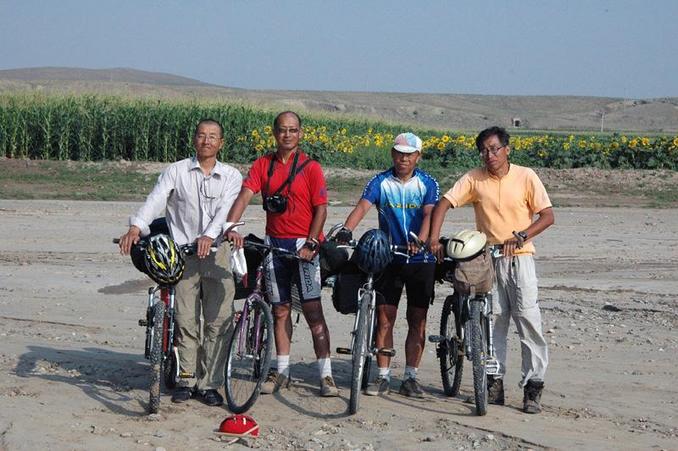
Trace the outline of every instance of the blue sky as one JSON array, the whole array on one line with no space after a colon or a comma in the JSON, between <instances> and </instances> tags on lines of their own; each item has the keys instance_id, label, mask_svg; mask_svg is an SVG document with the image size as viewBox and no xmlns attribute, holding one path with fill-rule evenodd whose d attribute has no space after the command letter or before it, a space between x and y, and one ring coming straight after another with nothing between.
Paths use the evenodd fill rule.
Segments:
<instances>
[{"instance_id":1,"label":"blue sky","mask_svg":"<svg viewBox=\"0 0 678 451\"><path fill-rule=\"evenodd\" d=\"M46 66L99 68L126 67L185 76L220 85L243 88L354 91L373 91L515 95L576 95L639 98L678 96L678 1L671 0L451 1L348 0L338 1L177 1L0 0L0 69Z\"/></svg>"}]
</instances>

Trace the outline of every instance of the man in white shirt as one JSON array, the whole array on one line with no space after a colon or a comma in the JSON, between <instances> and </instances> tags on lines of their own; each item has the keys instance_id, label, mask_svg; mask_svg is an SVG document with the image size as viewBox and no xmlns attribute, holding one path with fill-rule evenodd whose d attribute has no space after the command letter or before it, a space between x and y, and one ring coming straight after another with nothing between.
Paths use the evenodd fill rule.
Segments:
<instances>
[{"instance_id":1,"label":"man in white shirt","mask_svg":"<svg viewBox=\"0 0 678 451\"><path fill-rule=\"evenodd\" d=\"M216 252L210 253L211 246L221 244L224 224L229 210L241 188L242 176L236 169L217 160L217 155L224 143L223 128L215 119L204 119L199 122L194 135L195 156L172 164L162 172L157 183L144 204L130 219L128 232L120 238L120 253L127 255L140 238L150 233L149 224L156 218L165 215L172 237L178 246L197 242L197 254L186 257L184 276L176 287L176 320L177 326L176 343L179 353L180 372L195 373L196 379L180 379L171 401L178 403L187 401L192 395L191 385L195 383L195 389L205 404L215 406L223 404L223 399L216 389L223 386L227 339L233 320L233 301L235 290L230 265L228 242L218 248ZM204 321L203 334L199 330L201 313Z\"/></svg>"}]
</instances>

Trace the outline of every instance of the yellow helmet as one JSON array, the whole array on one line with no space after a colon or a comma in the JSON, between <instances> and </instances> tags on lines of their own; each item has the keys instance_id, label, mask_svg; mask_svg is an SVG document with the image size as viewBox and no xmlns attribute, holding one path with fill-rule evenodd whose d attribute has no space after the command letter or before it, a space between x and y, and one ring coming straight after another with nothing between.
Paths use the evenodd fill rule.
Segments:
<instances>
[{"instance_id":1,"label":"yellow helmet","mask_svg":"<svg viewBox=\"0 0 678 451\"><path fill-rule=\"evenodd\" d=\"M159 234L150 238L145 248L144 257L146 267L148 275L157 283L163 285L172 285L177 283L183 275L185 262L182 255L176 244L170 236L163 234Z\"/></svg>"}]
</instances>

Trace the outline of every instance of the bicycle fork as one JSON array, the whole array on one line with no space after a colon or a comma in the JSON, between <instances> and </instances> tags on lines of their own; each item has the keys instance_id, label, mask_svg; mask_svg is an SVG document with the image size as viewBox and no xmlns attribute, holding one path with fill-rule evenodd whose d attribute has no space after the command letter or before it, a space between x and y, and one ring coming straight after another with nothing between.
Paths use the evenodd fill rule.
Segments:
<instances>
[{"instance_id":1,"label":"bicycle fork","mask_svg":"<svg viewBox=\"0 0 678 451\"><path fill-rule=\"evenodd\" d=\"M499 363L495 356L495 350L493 342L493 325L492 302L492 295L488 293L485 297L485 305L483 310L483 314L487 319L486 326L487 324L487 329L486 334L488 342L488 354L486 358L485 367L486 374L490 376L494 376L499 374Z\"/></svg>"}]
</instances>

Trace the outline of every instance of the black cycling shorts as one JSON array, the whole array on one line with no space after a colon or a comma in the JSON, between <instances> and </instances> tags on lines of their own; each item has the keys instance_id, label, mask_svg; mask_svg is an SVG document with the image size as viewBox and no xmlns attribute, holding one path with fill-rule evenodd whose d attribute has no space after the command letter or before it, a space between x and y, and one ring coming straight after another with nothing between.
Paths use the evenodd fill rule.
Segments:
<instances>
[{"instance_id":1,"label":"black cycling shorts","mask_svg":"<svg viewBox=\"0 0 678 451\"><path fill-rule=\"evenodd\" d=\"M405 287L407 296L408 306L428 309L429 305L433 303L434 295L435 269L436 263L413 263L409 264L391 263L386 269L375 283L375 287L377 292L382 295L377 297L377 305L391 305L398 306L402 293L403 287Z\"/></svg>"}]
</instances>

